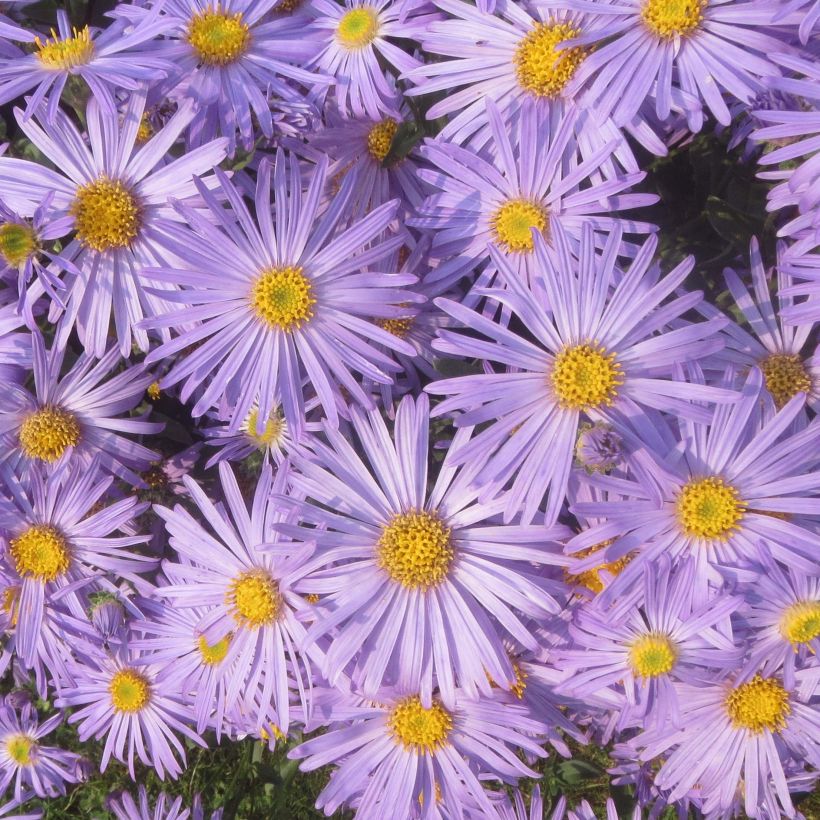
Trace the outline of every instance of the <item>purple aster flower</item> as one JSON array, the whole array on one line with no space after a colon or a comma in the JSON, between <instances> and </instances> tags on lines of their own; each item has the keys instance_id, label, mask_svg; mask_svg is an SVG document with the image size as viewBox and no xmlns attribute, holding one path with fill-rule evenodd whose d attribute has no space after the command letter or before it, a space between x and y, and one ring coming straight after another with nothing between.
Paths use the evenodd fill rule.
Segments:
<instances>
[{"instance_id":1,"label":"purple aster flower","mask_svg":"<svg viewBox=\"0 0 820 820\"><path fill-rule=\"evenodd\" d=\"M170 797L161 791L152 807L145 787L140 784L137 800L128 792L122 792L116 795L111 795L106 801L106 807L119 820L204 820L205 815L203 811L199 794L195 795L193 804L191 808L184 807L182 797L178 797L172 801ZM223 810L219 809L210 815L210 820L221 820Z\"/></svg>"},{"instance_id":2,"label":"purple aster flower","mask_svg":"<svg viewBox=\"0 0 820 820\"><path fill-rule=\"evenodd\" d=\"M504 689L515 685L516 676L502 636L508 635L533 652L539 644L524 620L559 612L563 585L544 576L543 567L563 563L554 543L564 528L497 526L494 521L501 504L476 504L472 484L476 469L454 467L448 454L428 491L429 406L424 394L417 401L407 395L398 406L392 438L380 413L351 410L351 425L364 454L361 458L343 435L326 424L327 442L311 440L311 452L294 453L293 488L314 500L312 504L290 500L301 520L300 526L280 525L279 530L317 546L317 554L307 567L299 591L321 595L308 639L331 638L322 673L332 686L348 671L355 686L371 697L383 684L420 689L423 702L429 706L436 682L446 705L452 704L458 685L470 696L491 693L490 678ZM453 447L464 443L471 431L458 431Z\"/></svg>"},{"instance_id":3,"label":"purple aster flower","mask_svg":"<svg viewBox=\"0 0 820 820\"><path fill-rule=\"evenodd\" d=\"M793 301L782 310L782 318L785 323L801 326L805 324L812 325L820 320L820 254L816 251L820 243L820 236L815 236L813 231L794 242L779 260L779 267L785 275L798 281L783 290L780 295ZM810 297L796 301L791 298L796 297Z\"/></svg>"},{"instance_id":4,"label":"purple aster flower","mask_svg":"<svg viewBox=\"0 0 820 820\"><path fill-rule=\"evenodd\" d=\"M488 459L478 478L483 488L481 499L493 498L509 487L504 515L507 522L520 513L524 522L532 522L547 492L546 522L555 521L563 503L581 418L610 423L626 435L642 405L708 421L710 412L689 402L724 402L736 400L734 392L672 378L676 365L701 359L724 345L717 332L727 321L721 318L668 330L669 323L702 301L702 292L691 292L663 304L682 284L695 263L691 256L663 278L652 258L658 242L653 236L645 242L626 273L619 276L615 264L621 245L621 230L616 224L599 255L591 226L584 225L578 261L571 251L567 235L558 221L552 227L553 248L534 230L535 256L530 285L523 282L497 248L489 247L504 289L486 289L481 294L508 308L528 332L527 338L453 301L438 298L437 305L468 329L486 339L442 329L434 348L450 355L487 360L500 366L500 370L442 380L426 386L429 392L449 396L435 408L435 416L458 411L456 426L491 424L452 452L454 462L464 464L479 458Z\"/></svg>"},{"instance_id":5,"label":"purple aster flower","mask_svg":"<svg viewBox=\"0 0 820 820\"><path fill-rule=\"evenodd\" d=\"M10 103L33 89L33 94L28 98L25 113L26 118L41 106L47 97L46 118L53 120L66 84L70 77L81 77L103 109L112 115L115 110L114 94L117 90L134 91L163 77L174 65L160 57L148 43L171 27L168 20L154 15L146 16L139 26L129 26L123 21L115 21L102 30L85 26L79 30L70 26L68 13L57 9L57 32L52 28L51 37L42 37L30 28L16 38L34 46L33 53L14 48L15 53L0 59L0 104Z\"/></svg>"},{"instance_id":6,"label":"purple aster flower","mask_svg":"<svg viewBox=\"0 0 820 820\"><path fill-rule=\"evenodd\" d=\"M156 594L170 600L177 607L202 607L206 609L194 624L194 633L186 636L191 645L196 645L204 659L221 657L218 670L206 678L213 687L225 674L224 711L238 709L255 716L258 729L273 720L283 734L289 729L293 690L302 709L307 711L312 677L311 662L317 662L321 655L315 647L303 653L305 630L299 614L310 606L294 587L311 558L312 550L301 545L296 548L279 538L276 526L289 519L279 503L270 496L285 491L288 470L283 466L274 477L270 464L264 467L257 483L250 512L230 467L223 461L218 468L227 508L217 508L198 484L186 476L185 482L193 500L210 529L199 523L180 505L173 509L155 507L166 523L171 545L181 557L179 562L164 561L163 568L169 582L159 587ZM199 720L212 700L197 706ZM179 674L189 668L173 664Z\"/></svg>"},{"instance_id":7,"label":"purple aster flower","mask_svg":"<svg viewBox=\"0 0 820 820\"><path fill-rule=\"evenodd\" d=\"M130 355L133 339L142 350L148 349L148 336L136 323L142 316L160 314L166 305L155 292L169 286L138 275L144 267L170 263L165 234L172 221L180 219L168 203L169 198L183 200L196 192L192 176L208 171L225 157L225 140L217 140L168 163L162 161L192 117L191 108L183 106L162 130L140 147L135 147L145 104L145 93L133 92L122 124L116 111L106 113L93 98L87 106L88 143L65 113L55 112L54 121L41 127L18 114L22 131L60 171L23 159L0 157L0 194L9 206L26 217L34 212L49 193L53 193L52 205L57 215L70 216L75 237L62 252L83 274L67 277L64 313L53 303L51 321L63 314L57 338L63 346L75 324L87 352L102 358L108 345L108 332L112 314L122 356ZM37 298L38 282L31 287L30 298Z\"/></svg>"},{"instance_id":8,"label":"purple aster flower","mask_svg":"<svg viewBox=\"0 0 820 820\"><path fill-rule=\"evenodd\" d=\"M204 747L204 742L188 725L191 718L190 709L184 702L173 667L147 664L136 649L124 647L112 654L104 653L94 646L81 644L76 647L78 656L71 665L73 681L65 687L55 702L56 707L73 709L67 722L78 725L79 741L106 737L99 769L104 772L112 756L127 765L131 778L135 779L135 758L154 768L161 779L167 774L175 779L182 773L187 755L177 734Z\"/></svg>"},{"instance_id":9,"label":"purple aster flower","mask_svg":"<svg viewBox=\"0 0 820 820\"><path fill-rule=\"evenodd\" d=\"M0 793L5 794L14 781L14 799L21 804L29 793L23 789L32 789L38 797L43 798L65 794L65 783L77 783L81 780L79 763L80 755L60 748L43 745L40 741L63 722L64 717L61 712L54 715L43 723L39 723L37 715L31 705L24 705L19 715L6 704L0 706Z\"/></svg>"},{"instance_id":10,"label":"purple aster flower","mask_svg":"<svg viewBox=\"0 0 820 820\"><path fill-rule=\"evenodd\" d=\"M500 818L499 811L482 784L488 779L514 784L519 778L537 776L515 753L521 750L540 758L545 754L535 738L543 727L519 706L486 699L474 700L460 693L449 708L434 698L426 707L423 697L382 691L374 703L331 692L322 722L331 726L327 732L296 747L288 756L304 761L299 768L308 772L333 762L337 766L316 805L329 816L343 805L355 805L360 820L374 820L388 816L440 818L437 802L457 813L459 807L473 802L483 809L485 818Z\"/></svg>"},{"instance_id":11,"label":"purple aster flower","mask_svg":"<svg viewBox=\"0 0 820 820\"><path fill-rule=\"evenodd\" d=\"M163 388L184 381L179 397L186 402L197 388L208 382L191 409L195 417L220 404L232 407L231 429L238 430L253 408L258 408L256 431L259 435L279 405L294 437L304 429L305 400L301 386L307 380L333 424L338 424L337 397L342 386L353 401L369 407L373 403L351 374L356 371L378 383L389 383L397 365L372 342L412 355L413 347L373 324L372 319L401 317L401 303L415 300L414 294L401 287L416 282L416 276L370 270L403 242L400 236L378 241L396 214L397 201L387 202L345 230L339 230L356 185L355 177L347 174L331 206L321 210L328 160L315 165L305 191L297 157L279 150L274 164L261 163L256 186L255 222L233 184L219 171L222 193L231 205L232 214L201 185L200 191L211 212L210 222L188 207L181 209L194 231L177 230L173 248L189 269L156 268L148 275L161 278L166 287L185 287L171 299L187 305L146 322L146 326L181 328L180 336L149 353L148 364L170 357L199 341L199 349L178 360L160 383Z\"/></svg>"},{"instance_id":12,"label":"purple aster flower","mask_svg":"<svg viewBox=\"0 0 820 820\"><path fill-rule=\"evenodd\" d=\"M34 395L21 385L9 384L0 396L0 459L28 465L36 463L57 466L69 461L86 465L96 457L103 469L136 486L144 485L135 470L141 471L159 455L121 434L150 434L160 432L162 425L128 417L128 413L139 404L152 377L140 364L120 370L121 360L118 349L112 348L98 361L87 354L82 354L67 373L60 375L67 350L56 343L47 351L42 337L38 332L31 335L34 357ZM108 379L114 369L121 371Z\"/></svg>"},{"instance_id":13,"label":"purple aster flower","mask_svg":"<svg viewBox=\"0 0 820 820\"><path fill-rule=\"evenodd\" d=\"M582 467L589 473L608 473L622 465L625 453L625 447L623 439L615 430L612 425L604 422L596 422L595 424L585 423L580 425L575 450L575 461L578 466Z\"/></svg>"}]
</instances>

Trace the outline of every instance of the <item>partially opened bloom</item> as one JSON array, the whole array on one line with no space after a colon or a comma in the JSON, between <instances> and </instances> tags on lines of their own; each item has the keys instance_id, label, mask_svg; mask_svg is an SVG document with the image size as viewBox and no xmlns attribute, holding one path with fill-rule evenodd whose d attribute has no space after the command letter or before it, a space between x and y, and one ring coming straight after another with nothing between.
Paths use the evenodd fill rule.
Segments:
<instances>
[{"instance_id":1,"label":"partially opened bloom","mask_svg":"<svg viewBox=\"0 0 820 820\"><path fill-rule=\"evenodd\" d=\"M483 487L483 498L491 498L510 488L504 508L506 521L521 513L523 522L532 522L547 492L546 521L554 523L563 503L581 418L612 423L616 430L627 431L639 405L708 420L707 409L688 402L734 401L735 396L728 391L673 378L674 364L697 361L724 345L717 333L725 318L669 329L669 323L703 300L701 292L690 292L666 302L686 278L694 262L686 259L664 278L652 259L658 240L649 238L638 252L625 275L616 276L616 258L620 250L621 232L616 226L599 255L591 227L584 225L578 260L572 252L565 232L557 220L553 227L553 248L534 230L535 257L530 284L524 283L501 253L491 246L491 254L504 287L480 292L520 318L526 337L452 300L438 299L437 304L473 335L443 329L434 347L448 355L482 359L498 367L483 373L441 380L427 385L428 392L448 396L435 409L436 416L457 411L456 426L490 424L451 453L455 464L487 458L478 479Z\"/></svg>"}]
</instances>

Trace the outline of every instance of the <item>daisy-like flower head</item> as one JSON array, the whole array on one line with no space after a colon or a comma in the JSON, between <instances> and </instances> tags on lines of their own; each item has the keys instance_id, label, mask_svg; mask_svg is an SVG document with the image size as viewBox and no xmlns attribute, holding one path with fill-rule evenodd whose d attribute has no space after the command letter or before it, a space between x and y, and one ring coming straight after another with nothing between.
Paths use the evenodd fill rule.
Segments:
<instances>
[{"instance_id":1,"label":"daisy-like flower head","mask_svg":"<svg viewBox=\"0 0 820 820\"><path fill-rule=\"evenodd\" d=\"M205 815L203 811L199 794L195 795L192 808L185 807L181 796L172 801L164 792L160 793L153 806L150 802L145 786L140 785L136 800L129 792L122 792L116 795L111 795L106 801L106 807L119 820L205 820ZM219 809L210 815L210 820L221 820L223 810Z\"/></svg>"},{"instance_id":2,"label":"daisy-like flower head","mask_svg":"<svg viewBox=\"0 0 820 820\"><path fill-rule=\"evenodd\" d=\"M643 179L644 173L617 174L607 179L599 178L602 165L610 159L617 145L612 142L584 161L576 135L590 119L575 109L540 111L530 99L522 102L520 142L512 143L495 104L488 98L487 113L493 140L490 157L441 140L428 140L419 152L435 167L418 172L435 190L418 209L419 216L410 220L410 225L433 232L431 254L440 261L426 281L437 281L444 290L486 258L488 244L498 248L522 274L532 265L534 253L533 228L549 242L554 224L561 223L574 247L578 245L585 223L603 233L618 224L626 233L647 233L656 229L650 224L622 218L614 212L649 205L658 200L655 195L624 193Z\"/></svg>"},{"instance_id":3,"label":"daisy-like flower head","mask_svg":"<svg viewBox=\"0 0 820 820\"><path fill-rule=\"evenodd\" d=\"M37 469L29 468L25 480L20 479L5 465L0 468L0 483L8 497L8 505L0 508L0 530L5 559L19 578L19 598L16 602L16 652L28 667L43 650L43 637L52 633L41 633L46 602L57 597L76 612L84 606L77 593L82 581L100 572L111 571L125 577L155 569L156 561L132 552L127 548L147 541L147 536L119 536L114 534L148 507L131 496L92 513L92 509L103 497L114 479L100 475L97 461L93 460L83 470L77 465L67 465L47 476Z\"/></svg>"},{"instance_id":4,"label":"daisy-like flower head","mask_svg":"<svg viewBox=\"0 0 820 820\"><path fill-rule=\"evenodd\" d=\"M124 645L111 654L101 652L98 647L90 644L77 644L77 656L71 664L72 682L64 688L55 702L56 707L73 709L68 722L76 725L80 741L106 737L99 769L104 772L112 756L127 765L131 778L135 779L135 758L154 768L162 780L166 774L176 779L182 772L187 758L178 734L202 746L204 742L188 725L192 717L190 708L184 702L173 667L146 663L137 650Z\"/></svg>"},{"instance_id":5,"label":"daisy-like flower head","mask_svg":"<svg viewBox=\"0 0 820 820\"><path fill-rule=\"evenodd\" d=\"M559 611L563 585L544 576L543 567L563 562L554 542L564 528L497 526L493 522L500 504L475 504L474 467L456 470L447 455L428 492L429 407L425 395L417 400L405 396L397 409L392 439L380 412L352 410L351 425L364 454L360 457L346 438L326 424L327 444L317 439L311 442L312 452L295 453L292 486L314 503L291 502L300 516L300 527L286 526L283 532L317 545L317 553L298 589L320 595L315 622L307 634L314 640L326 635L332 640L321 672L333 686L348 672L355 686L371 697L383 684L420 689L425 706L429 706L436 683L446 704L452 704L457 684L470 696L491 693L491 680L503 688L515 686L516 676L502 636L508 635L533 652L538 642L525 621ZM454 443L463 443L470 431L461 430Z\"/></svg>"},{"instance_id":6,"label":"daisy-like flower head","mask_svg":"<svg viewBox=\"0 0 820 820\"><path fill-rule=\"evenodd\" d=\"M179 216L167 203L171 197L182 201L195 193L192 176L207 172L225 157L225 140L217 140L168 163L162 161L192 117L190 106L182 106L166 125L142 146L136 145L145 103L144 92L132 92L122 123L116 110L107 113L93 98L87 106L88 144L66 114L56 111L52 122L39 125L17 113L22 131L60 171L24 159L0 157L0 196L22 216L31 216L50 193L55 216L70 217L69 224L76 236L61 253L82 273L66 276L65 310L56 336L63 346L75 324L86 351L101 358L108 346L108 331L112 316L122 356L130 355L133 339L143 351L148 347L148 335L135 324L144 314L155 315L165 307L155 290L167 287L137 275L143 267L166 263L169 257L164 236L165 227ZM39 282L31 285L29 296L33 300L39 295ZM50 318L54 322L62 311L55 303Z\"/></svg>"},{"instance_id":7,"label":"daisy-like flower head","mask_svg":"<svg viewBox=\"0 0 820 820\"><path fill-rule=\"evenodd\" d=\"M727 322L721 318L668 330L669 323L702 301L702 293L693 291L666 303L692 269L693 259L685 260L663 279L652 259L658 240L649 238L637 253L628 271L617 279L616 258L620 251L621 230L616 225L599 255L591 226L584 226L580 246L580 262L572 253L566 233L556 220L552 247L534 230L535 258L530 284L524 283L497 248L489 248L505 289L489 289L480 293L508 308L528 332L527 338L454 301L438 299L439 306L467 329L484 338L443 329L433 347L452 356L484 359L499 369L433 382L425 390L449 397L435 408L436 415L458 411L456 426L491 424L452 452L455 464L487 459L478 478L483 487L482 499L494 497L508 488L505 521L521 513L523 522L532 522L547 492L546 521L555 521L563 503L581 419L604 421L626 435L638 404L708 421L709 411L690 402L735 401L733 392L671 378L676 364L696 361L724 346L716 332Z\"/></svg>"},{"instance_id":8,"label":"daisy-like flower head","mask_svg":"<svg viewBox=\"0 0 820 820\"><path fill-rule=\"evenodd\" d=\"M164 77L174 66L152 47L151 40L169 30L171 23L155 14L145 16L137 26L130 26L124 21L115 21L102 30L91 27L71 28L67 11L57 10L57 30L52 29L49 36L39 35L33 30L26 31L23 40L33 45L33 50L26 52L15 48L16 54L0 60L0 104L6 104L35 89L27 101L25 116L29 117L47 98L46 117L51 121L57 111L64 88L70 77L81 77L96 100L109 114L115 111L114 92L118 90L135 91Z\"/></svg>"},{"instance_id":9,"label":"daisy-like flower head","mask_svg":"<svg viewBox=\"0 0 820 820\"><path fill-rule=\"evenodd\" d=\"M224 700L215 707L228 713L238 708L255 718L258 730L273 721L283 734L288 731L295 688L302 710L307 710L313 673L311 663L321 655L315 648L303 655L305 632L298 613L309 608L305 598L293 589L313 551L303 546L294 547L279 538L275 527L288 519L279 502L271 499L271 493L282 494L287 484L287 468L282 466L274 479L272 467L266 464L258 480L250 512L230 467L223 461L218 468L228 510L220 511L191 478L184 479L193 500L209 527L199 523L183 508L155 508L166 523L171 545L181 557L179 562L164 561L163 567L168 580L156 592L178 607L202 607L204 611L194 624L187 640L195 643L202 662L220 665L215 676L199 669L200 685L212 686L225 675ZM210 697L198 707L198 720L213 703Z\"/></svg>"},{"instance_id":10,"label":"daisy-like flower head","mask_svg":"<svg viewBox=\"0 0 820 820\"><path fill-rule=\"evenodd\" d=\"M149 275L162 279L168 287L184 287L172 300L187 305L146 322L147 326L184 328L177 338L155 349L146 359L150 364L175 355L197 342L198 350L178 359L161 383L164 388L184 381L179 395L184 402L203 384L191 413L198 417L211 407L229 406L232 413L231 430L239 430L253 408L257 408L257 435L280 406L292 436L300 435L305 423L305 399L301 386L307 381L333 424L338 424L337 396L343 386L353 402L372 407L372 401L352 375L354 370L378 383L389 383L397 365L372 342L412 355L413 347L372 323L374 319L402 317L402 303L419 299L403 287L417 282L414 275L379 272L380 261L403 242L401 236L379 241L395 214L397 201L386 203L345 230L339 230L357 180L347 174L331 205L322 211L321 204L327 173L326 159L313 168L305 191L297 156L279 150L274 164L261 163L257 180L254 221L235 186L220 171L221 189L233 213L201 186L201 191L214 222L207 221L191 209L181 209L194 232L178 229L173 249L189 269L153 269Z\"/></svg>"},{"instance_id":11,"label":"daisy-like flower head","mask_svg":"<svg viewBox=\"0 0 820 820\"><path fill-rule=\"evenodd\" d=\"M12 783L15 801L22 803L30 788L40 799L65 794L65 784L81 781L80 754L42 744L41 740L63 722L63 714L57 713L43 723L39 723L37 714L30 704L25 704L19 714L7 704L1 704L0 709L0 792L7 795Z\"/></svg>"},{"instance_id":12,"label":"daisy-like flower head","mask_svg":"<svg viewBox=\"0 0 820 820\"><path fill-rule=\"evenodd\" d=\"M438 805L451 809L477 804L483 811L482 817L499 818L496 806L482 784L488 779L510 783L535 774L515 753L521 751L540 758L545 753L535 738L544 728L520 706L495 702L490 698L470 699L461 692L449 708L436 698L426 705L420 695L386 691L368 704L349 695L330 697L324 723L331 724L329 731L298 746L288 756L304 761L299 768L308 772L328 764L337 765L316 804L329 816L345 804L356 806L357 817L368 820L391 816L431 818L440 816Z\"/></svg>"},{"instance_id":13,"label":"daisy-like flower head","mask_svg":"<svg viewBox=\"0 0 820 820\"><path fill-rule=\"evenodd\" d=\"M636 743L641 750L640 760L647 761L661 755L666 756L655 778L655 785L668 792L670 802L681 799L697 784L703 814L726 812L733 808L738 790L743 797L746 815L753 818L796 817L789 791L788 775L820 764L820 712L816 704L805 702L798 690L786 686L780 677L756 675L722 682L677 685L682 727L676 730L667 727L652 729L638 736Z\"/></svg>"},{"instance_id":14,"label":"daisy-like flower head","mask_svg":"<svg viewBox=\"0 0 820 820\"><path fill-rule=\"evenodd\" d=\"M130 418L126 415L139 404L152 377L141 365L126 368L108 378L121 362L119 351L113 347L98 361L83 353L66 374L61 373L66 350L56 340L48 352L42 337L37 331L31 335L34 357L34 395L22 386L10 383L0 396L0 460L12 460L16 464L57 466L69 461L86 464L96 457L103 469L136 486L144 486L136 471L142 471L159 455L121 434L154 434L162 429L163 425Z\"/></svg>"}]
</instances>

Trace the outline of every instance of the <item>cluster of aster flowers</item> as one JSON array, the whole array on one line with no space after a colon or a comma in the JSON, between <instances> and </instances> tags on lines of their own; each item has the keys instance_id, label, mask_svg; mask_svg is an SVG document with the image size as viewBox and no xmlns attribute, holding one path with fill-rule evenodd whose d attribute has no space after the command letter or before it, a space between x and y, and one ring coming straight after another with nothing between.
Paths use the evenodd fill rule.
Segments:
<instances>
[{"instance_id":1,"label":"cluster of aster flowers","mask_svg":"<svg viewBox=\"0 0 820 820\"><path fill-rule=\"evenodd\" d=\"M0 148L0 648L0 815L39 817L44 802L111 766L178 779L193 748L255 739L285 747L303 770L330 769L317 809L380 818L595 818L591 804L548 799L534 783L543 759L592 744L609 749L612 783L631 796L630 816L795 818L820 769L820 351L820 2L812 0L147 0L53 11L16 0L0 18L0 97L10 141ZM759 165L776 238L751 244L704 294L696 258L664 255L647 177L652 162L708 131L721 133L738 161ZM112 796L106 808L123 818L221 818L222 808L149 795L144 789ZM48 735L65 723L93 755L49 745ZM611 799L606 817L625 816Z\"/></svg>"}]
</instances>

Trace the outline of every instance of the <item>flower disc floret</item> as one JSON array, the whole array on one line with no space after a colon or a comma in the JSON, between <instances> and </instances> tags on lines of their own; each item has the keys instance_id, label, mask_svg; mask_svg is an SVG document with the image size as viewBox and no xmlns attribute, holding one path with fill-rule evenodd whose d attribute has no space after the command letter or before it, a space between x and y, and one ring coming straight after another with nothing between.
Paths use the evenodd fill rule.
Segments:
<instances>
[{"instance_id":1,"label":"flower disc floret","mask_svg":"<svg viewBox=\"0 0 820 820\"><path fill-rule=\"evenodd\" d=\"M398 125L397 121L391 118L387 118L372 127L368 133L367 140L367 145L370 155L379 163L383 162L388 154L398 129Z\"/></svg>"},{"instance_id":2,"label":"flower disc floret","mask_svg":"<svg viewBox=\"0 0 820 820\"><path fill-rule=\"evenodd\" d=\"M428 709L422 706L419 696L412 696L404 699L394 706L390 713L388 724L395 741L406 749L418 753L431 753L445 745L453 725L451 715L440 705L435 703Z\"/></svg>"},{"instance_id":3,"label":"flower disc floret","mask_svg":"<svg viewBox=\"0 0 820 820\"><path fill-rule=\"evenodd\" d=\"M50 463L58 460L65 452L68 447L76 447L80 441L81 433L80 426L74 414L60 407L48 406L36 411L27 417L21 425L19 433L20 446L24 455L28 458L35 458Z\"/></svg>"},{"instance_id":4,"label":"flower disc floret","mask_svg":"<svg viewBox=\"0 0 820 820\"><path fill-rule=\"evenodd\" d=\"M504 249L510 252L532 252L534 245L532 230L534 228L543 233L548 227L548 218L546 210L537 203L522 199L513 199L500 206L496 211L491 220L492 227L497 241Z\"/></svg>"},{"instance_id":5,"label":"flower disc floret","mask_svg":"<svg viewBox=\"0 0 820 820\"><path fill-rule=\"evenodd\" d=\"M14 762L18 766L28 767L34 765L37 747L35 739L29 736L22 734L10 736L6 741L6 750L9 756Z\"/></svg>"},{"instance_id":6,"label":"flower disc floret","mask_svg":"<svg viewBox=\"0 0 820 820\"><path fill-rule=\"evenodd\" d=\"M757 674L752 680L733 689L728 695L725 702L727 713L735 728L747 729L756 735L766 730L778 731L785 727L786 720L791 710L788 693L778 681L772 678L764 678Z\"/></svg>"},{"instance_id":7,"label":"flower disc floret","mask_svg":"<svg viewBox=\"0 0 820 820\"><path fill-rule=\"evenodd\" d=\"M191 18L188 28L187 39L202 64L212 66L225 66L234 62L244 55L249 47L250 39L249 26L243 22L242 12L231 14L221 10L217 5L209 7Z\"/></svg>"},{"instance_id":8,"label":"flower disc floret","mask_svg":"<svg viewBox=\"0 0 820 820\"><path fill-rule=\"evenodd\" d=\"M617 389L623 382L622 370L614 353L609 353L601 346L594 344L582 344L566 347L556 355L550 379L557 400L564 409L584 410L611 405L617 394Z\"/></svg>"},{"instance_id":9,"label":"flower disc floret","mask_svg":"<svg viewBox=\"0 0 820 820\"><path fill-rule=\"evenodd\" d=\"M132 714L140 711L148 705L151 695L151 687L146 677L133 669L123 669L116 672L112 678L108 688L113 707L117 712Z\"/></svg>"},{"instance_id":10,"label":"flower disc floret","mask_svg":"<svg viewBox=\"0 0 820 820\"><path fill-rule=\"evenodd\" d=\"M75 219L77 237L81 243L99 252L111 249L127 247L138 235L140 224L140 210L136 199L130 190L120 181L102 176L92 182L78 188L70 210Z\"/></svg>"},{"instance_id":11,"label":"flower disc floret","mask_svg":"<svg viewBox=\"0 0 820 820\"><path fill-rule=\"evenodd\" d=\"M555 97L562 91L586 56L588 51L582 47L558 48L562 43L581 34L581 30L571 25L562 23L539 23L526 35L517 48L514 58L517 79L522 88L539 97Z\"/></svg>"},{"instance_id":12,"label":"flower disc floret","mask_svg":"<svg viewBox=\"0 0 820 820\"><path fill-rule=\"evenodd\" d=\"M667 39L687 35L699 28L703 19L703 12L708 0L646 0L641 11L641 17L646 26L658 37Z\"/></svg>"},{"instance_id":13,"label":"flower disc floret","mask_svg":"<svg viewBox=\"0 0 820 820\"><path fill-rule=\"evenodd\" d=\"M806 643L820 636L820 601L800 601L788 607L784 612L780 622L780 631L784 638L795 645Z\"/></svg>"},{"instance_id":14,"label":"flower disc floret","mask_svg":"<svg viewBox=\"0 0 820 820\"><path fill-rule=\"evenodd\" d=\"M795 354L772 354L761 361L759 365L764 377L766 387L778 408L782 407L795 395L800 392L808 393L812 386L811 378L806 369L801 357Z\"/></svg>"},{"instance_id":15,"label":"flower disc floret","mask_svg":"<svg viewBox=\"0 0 820 820\"><path fill-rule=\"evenodd\" d=\"M250 412L243 427L247 435L251 439L258 449L263 450L281 441L286 431L286 420L276 412L270 415L261 433L257 432L259 409L254 407Z\"/></svg>"},{"instance_id":16,"label":"flower disc floret","mask_svg":"<svg viewBox=\"0 0 820 820\"><path fill-rule=\"evenodd\" d=\"M633 642L629 649L629 664L635 676L645 678L651 678L670 673L677 660L678 652L674 642L666 635L653 633L642 636Z\"/></svg>"},{"instance_id":17,"label":"flower disc floret","mask_svg":"<svg viewBox=\"0 0 820 820\"><path fill-rule=\"evenodd\" d=\"M202 658L202 662L206 665L216 665L222 662L227 655L230 645L232 634L229 633L214 644L209 644L204 635L199 637L197 642L198 648Z\"/></svg>"},{"instance_id":18,"label":"flower disc floret","mask_svg":"<svg viewBox=\"0 0 820 820\"><path fill-rule=\"evenodd\" d=\"M746 509L746 505L741 499L736 489L718 477L713 476L688 482L681 490L676 503L678 521L685 535L699 538L725 540L736 528Z\"/></svg>"},{"instance_id":19,"label":"flower disc floret","mask_svg":"<svg viewBox=\"0 0 820 820\"><path fill-rule=\"evenodd\" d=\"M42 39L35 37L36 55L44 68L55 70L68 70L75 67L88 64L94 56L94 44L91 38L89 27L85 27L79 30L74 27L72 36L63 39L52 29L50 38Z\"/></svg>"},{"instance_id":20,"label":"flower disc floret","mask_svg":"<svg viewBox=\"0 0 820 820\"><path fill-rule=\"evenodd\" d=\"M265 569L253 569L241 573L230 585L227 597L227 601L232 608L235 619L241 625L251 628L258 628L273 623L280 614L282 603L278 586Z\"/></svg>"},{"instance_id":21,"label":"flower disc floret","mask_svg":"<svg viewBox=\"0 0 820 820\"><path fill-rule=\"evenodd\" d=\"M390 579L409 589L427 589L438 585L446 578L454 558L454 553L451 543L451 531L436 513L412 511L396 515L384 526L376 548L378 565L386 571Z\"/></svg>"},{"instance_id":22,"label":"flower disc floret","mask_svg":"<svg viewBox=\"0 0 820 820\"><path fill-rule=\"evenodd\" d=\"M54 581L66 572L70 563L70 553L67 539L56 527L44 524L38 524L30 527L10 541L10 551L17 573L23 577L32 577L43 582Z\"/></svg>"},{"instance_id":23,"label":"flower disc floret","mask_svg":"<svg viewBox=\"0 0 820 820\"><path fill-rule=\"evenodd\" d=\"M379 26L378 16L375 9L368 7L360 7L346 12L341 18L338 25L336 35L339 42L345 47L351 50L356 50L366 47L378 36Z\"/></svg>"},{"instance_id":24,"label":"flower disc floret","mask_svg":"<svg viewBox=\"0 0 820 820\"><path fill-rule=\"evenodd\" d=\"M262 272L253 285L250 297L251 306L257 317L270 327L289 332L300 327L313 317L313 306L316 302L310 280L305 276L300 267L289 266L269 269Z\"/></svg>"},{"instance_id":25,"label":"flower disc floret","mask_svg":"<svg viewBox=\"0 0 820 820\"><path fill-rule=\"evenodd\" d=\"M34 230L30 226L11 222L0 225L0 254L9 266L16 268L25 263L39 248L38 238Z\"/></svg>"}]
</instances>

